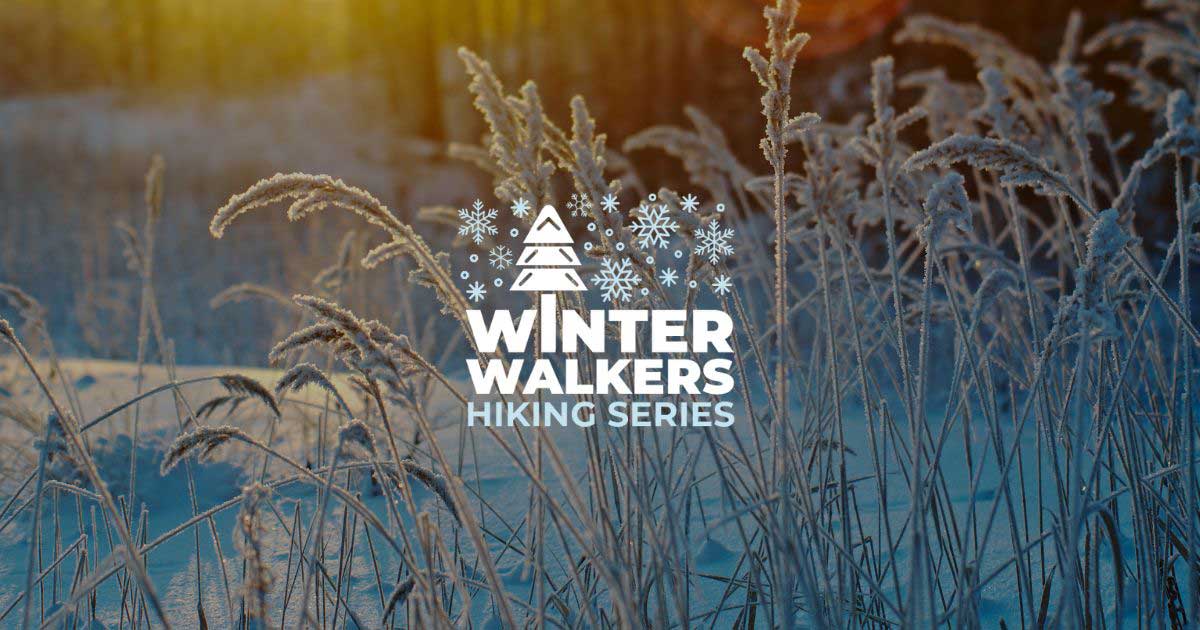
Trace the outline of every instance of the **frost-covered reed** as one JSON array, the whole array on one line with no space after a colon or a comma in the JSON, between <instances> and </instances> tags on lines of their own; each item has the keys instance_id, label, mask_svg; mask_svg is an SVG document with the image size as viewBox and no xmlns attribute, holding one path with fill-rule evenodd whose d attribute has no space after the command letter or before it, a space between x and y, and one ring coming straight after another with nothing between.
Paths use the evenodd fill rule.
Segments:
<instances>
[{"instance_id":1,"label":"frost-covered reed","mask_svg":"<svg viewBox=\"0 0 1200 630\"><path fill-rule=\"evenodd\" d=\"M728 262L690 255L677 287L666 286L643 260L634 268L647 292L631 299L632 307L686 309L719 304L738 322L733 342L739 421L731 431L586 431L577 451L536 430L464 429L457 415L468 400L446 365L475 350L465 333L451 339L411 315L411 303L432 298L459 324L470 306L452 276L447 252L436 252L409 218L437 224L444 212L392 212L370 193L331 176L294 173L265 178L216 211L210 232L219 239L248 212L284 204L289 221L340 207L366 222L367 231L329 240L328 265L302 293L238 284L214 299L214 307L254 296L280 305L289 327L268 358L286 369L273 391L245 375L222 375L148 388L108 411L80 409L66 382L51 386L22 339L42 334L44 313L17 288L0 287L27 324L20 332L0 319L0 334L60 420L22 422L41 439L40 460L0 511L0 533L28 513L32 541L48 536L42 496L61 490L97 506L98 520L117 533L106 558L89 558L57 610L38 591L47 570L87 545L64 546L48 563L30 555L20 603L25 620L84 619L109 606L124 624L199 625L224 614L230 625L448 627L495 623L503 627L1186 627L1200 620L1200 518L1196 472L1195 345L1190 276L1200 204L1200 133L1197 122L1200 16L1191 2L1152 0L1145 17L1109 26L1088 39L1079 14L1068 23L1058 58L1046 64L983 28L928 16L912 16L896 35L897 43L949 46L971 57L978 75L962 81L940 68L909 70L887 56L871 65L870 111L840 122L792 111L807 101L790 84L806 36L794 30L797 2L781 0L766 10L766 46L744 54L761 85L762 159L743 164L725 134L698 108L684 110L690 128L659 126L611 144L581 96L570 100L570 121L553 121L532 82L510 93L488 62L466 49L458 52L488 133L479 146L457 145L449 152L484 168L499 200L553 203L573 193L592 202L589 219L603 226L593 259L637 248L625 216L596 209L606 194L632 205L653 193L691 230L719 217L743 238ZM106 490L86 433L155 395L174 400L180 434L162 459L161 473L190 475L195 461L249 450L263 460L243 494L217 506L192 505L192 516L149 541L129 500ZM206 526L221 554L213 516L226 510L240 513L235 541L244 565L241 577L224 575L223 610L212 610L195 576L196 616L168 620L143 558L164 541L192 532L198 566L211 561L198 536ZM147 223L125 233L143 285L142 336L171 364L152 283L154 223L171 219L162 204L162 163L147 176ZM341 299L360 273L411 270L394 318L367 319ZM694 213L681 211L685 192L647 186L627 153L654 150L675 157L689 182L712 198ZM1118 98L1143 112L1156 138L1139 144L1132 123L1111 113ZM1102 91L1092 55L1114 51L1128 59L1105 68L1129 87ZM74 481L55 479L50 461L66 453L80 474ZM486 476L502 464L520 480L499 494ZM221 386L220 395L192 409L192 386ZM739 278L728 296L708 289L718 273ZM304 488L292 513L277 499L292 485ZM116 606L96 595L110 584L122 595ZM249 423L247 406L270 422ZM277 438L300 433L302 447Z\"/></svg>"}]
</instances>

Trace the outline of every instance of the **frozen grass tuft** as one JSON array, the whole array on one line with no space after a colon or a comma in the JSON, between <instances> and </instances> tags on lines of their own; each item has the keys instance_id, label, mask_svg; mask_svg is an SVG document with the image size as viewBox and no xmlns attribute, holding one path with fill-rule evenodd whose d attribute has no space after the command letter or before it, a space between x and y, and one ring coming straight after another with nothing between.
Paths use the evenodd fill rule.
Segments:
<instances>
[{"instance_id":1,"label":"frozen grass tuft","mask_svg":"<svg viewBox=\"0 0 1200 630\"><path fill-rule=\"evenodd\" d=\"M1196 11L1186 2L1147 2L1147 15L1085 36L1081 12L1071 17L1058 58L1047 65L985 29L929 16L911 17L896 41L949 46L971 57L979 74L962 82L938 67L905 73L890 56L871 65L871 111L841 122L793 112L792 77L807 36L794 30L798 3L782 0L765 10L765 47L743 53L761 86L762 160L740 162L724 133L698 108L684 110L690 127L654 126L612 147L581 96L570 100L570 121L549 117L533 82L510 93L485 59L461 49L473 100L489 131L480 146L456 145L449 152L485 169L502 203L587 200L585 221L601 226L592 261L637 249L627 210L654 193L687 235L717 219L740 239L726 260L689 255L670 285L639 257L628 262L646 295L631 296L631 308L721 307L738 320L733 342L738 422L732 430L467 430L456 366L477 351L469 337L415 317L414 302L438 300L449 323L463 324L469 307L449 264L402 216L439 223L445 210L395 214L369 192L327 175L277 174L234 196L214 214L209 231L218 239L250 210L282 205L293 222L327 209L346 209L370 229L334 238L312 286L301 293L241 283L213 297L213 308L254 297L275 305L281 315L274 392L245 374L180 378L153 282L155 225L172 217L163 206L163 162L154 160L147 175L145 223L121 228L140 286L136 393L107 409L91 409L60 369L40 305L17 287L0 286L20 332L0 318L0 341L12 349L29 402L2 408L32 444L3 445L27 454L0 509L0 535L19 531L28 543L14 593L0 600L0 625L218 626L453 627L497 624L502 627L1188 627L1200 620L1200 517L1196 469L1195 330L1190 281L1200 203ZM138 498L135 460L126 487L115 497L98 469L95 435L126 420L132 443L152 402L168 409L175 439L160 461L160 473L186 477L188 492L167 524ZM369 320L347 306L362 273L400 278L394 316ZM649 188L625 152L653 150L675 157L696 191ZM243 493L209 505L198 458L242 458ZM182 580L157 574L151 557L181 543L190 562ZM1104 69L1130 85L1114 94L1097 89L1091 54L1125 55ZM1111 114L1118 99L1145 113L1137 125ZM142 382L151 362L162 365L165 383ZM729 294L709 289L721 277L737 278ZM1143 123L1155 131L1152 142L1127 134ZM561 296L565 308L587 309L583 297ZM191 403L205 385L220 388L199 406ZM1136 229L1170 223L1151 238Z\"/></svg>"}]
</instances>

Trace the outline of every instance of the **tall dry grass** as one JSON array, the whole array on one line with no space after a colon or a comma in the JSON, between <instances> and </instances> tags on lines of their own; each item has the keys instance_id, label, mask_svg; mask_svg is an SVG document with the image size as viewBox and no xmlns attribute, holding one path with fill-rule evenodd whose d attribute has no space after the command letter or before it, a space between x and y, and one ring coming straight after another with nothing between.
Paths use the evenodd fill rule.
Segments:
<instances>
[{"instance_id":1,"label":"tall dry grass","mask_svg":"<svg viewBox=\"0 0 1200 630\"><path fill-rule=\"evenodd\" d=\"M1191 317L1190 265L1200 204L1200 133L1195 126L1200 14L1190 2L1149 1L1154 18L1119 23L1085 39L1079 18L1069 23L1058 59L1045 65L983 29L924 16L910 19L896 40L948 45L967 53L979 67L978 82L955 81L936 69L899 75L890 57L872 64L872 113L840 123L792 113L790 80L806 36L793 32L794 0L766 9L766 48L744 54L763 87L765 170L739 161L703 111L687 110L694 129L656 126L611 149L581 98L572 99L570 125L551 121L532 82L511 94L484 60L462 49L476 105L490 130L482 145L451 148L493 175L498 200L549 203L574 193L592 200L590 220L615 230L589 252L599 259L636 247L622 214L600 210L603 195L665 200L689 234L718 214L743 237L730 264L690 255L679 288L665 287L645 261L633 260L646 295L633 298L636 307L683 308L717 303L737 319L734 355L740 418L734 430L586 430L575 452L553 430L466 429L433 416L436 400L468 401L447 366L449 344L486 359L464 335L447 345L401 304L403 334L340 306L339 294L354 278L350 236L311 292L288 299L270 287L236 286L214 302L260 296L285 306L297 329L271 352L272 362L291 366L272 390L245 376L177 379L153 284L154 226L161 218L161 163L147 176L147 221L126 231L142 284L138 366L149 362L152 341L170 378L91 419L68 383L48 380L22 340L37 337L55 374L60 373L36 303L15 288L0 288L26 318L21 334L5 321L0 330L55 415L22 422L41 441L36 465L0 510L0 532L26 524L30 543L23 589L0 614L3 623L77 625L104 615L130 625L206 625L219 616L236 626L536 627L1106 627L1184 627L1200 618L1193 353L1200 338ZM215 212L210 231L219 239L246 211L287 202L289 221L340 208L355 214L384 239L359 260L365 268L410 267L413 301L431 291L445 313L461 324L470 305L453 279L450 258L371 194L327 175L283 174L262 180ZM170 394L180 433L162 461L162 472L185 467L192 517L153 539L137 510L136 457L123 496L110 493L87 442L87 431L126 410L136 415L143 400ZM169 620L144 559L158 546L190 532L195 553L195 616ZM261 458L244 493L210 508L197 504L193 462L238 445ZM1110 47L1132 56L1108 70L1130 81L1126 99L1152 119L1158 138L1140 147L1106 111L1115 97L1090 83L1088 56ZM652 149L672 154L713 203L687 214L677 191L647 187L624 152ZM82 523L79 542L62 544L55 500L62 491L96 507L105 531L116 531L103 558ZM220 561L219 611L207 604L200 567L225 556L215 516L236 510L240 568ZM311 387L325 400L303 454L285 452L278 437L311 402L288 397ZM494 448L522 478L505 497L487 491L480 476L479 440ZM1145 243L1133 228L1144 220L1175 222L1170 244ZM217 424L244 403L271 418L265 427ZM65 592L48 597L46 579L72 559L78 568ZM287 532L285 553L273 556L262 545L265 520ZM376 597L354 595L355 563L368 563ZM193 409L188 388L205 381L223 388L222 394ZM740 281L730 296L707 290L714 277L732 272ZM279 493L298 484L310 489L289 515ZM901 92L916 92L918 107L898 110ZM560 296L563 307L586 309L582 297ZM96 596L115 582L119 599ZM380 499L361 496L367 478ZM437 499L420 503L415 486Z\"/></svg>"}]
</instances>

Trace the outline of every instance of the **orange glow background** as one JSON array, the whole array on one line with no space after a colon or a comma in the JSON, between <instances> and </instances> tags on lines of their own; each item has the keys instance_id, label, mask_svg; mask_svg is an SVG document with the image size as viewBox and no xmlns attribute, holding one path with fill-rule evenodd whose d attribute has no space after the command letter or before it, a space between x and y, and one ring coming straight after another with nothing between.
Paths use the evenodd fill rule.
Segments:
<instances>
[{"instance_id":1,"label":"orange glow background","mask_svg":"<svg viewBox=\"0 0 1200 630\"><path fill-rule=\"evenodd\" d=\"M909 4L908 0L809 0L801 4L797 17L797 29L811 34L812 39L801 55L810 59L843 52L850 49L864 40L880 33ZM754 45L761 41L763 25L762 10L768 3L758 0L688 0L687 7L692 16L714 36L733 44Z\"/></svg>"}]
</instances>

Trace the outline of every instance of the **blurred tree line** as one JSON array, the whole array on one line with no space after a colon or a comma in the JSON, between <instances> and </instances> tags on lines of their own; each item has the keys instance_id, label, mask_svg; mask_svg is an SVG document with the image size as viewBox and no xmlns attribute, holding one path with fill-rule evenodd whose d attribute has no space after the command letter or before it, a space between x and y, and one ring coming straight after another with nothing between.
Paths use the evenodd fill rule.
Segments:
<instances>
[{"instance_id":1,"label":"blurred tree line","mask_svg":"<svg viewBox=\"0 0 1200 630\"><path fill-rule=\"evenodd\" d=\"M618 138L653 123L679 121L682 105L693 102L736 130L756 107L751 80L740 53L747 23L761 32L760 0L206 0L6 0L0 8L0 96L107 88L132 98L195 93L237 94L263 90L302 77L345 71L381 86L382 102L363 103L364 114L395 117L401 132L434 140L471 139L479 132L464 96L460 66L454 52L458 45L470 46L490 61L512 86L530 78L537 81L550 112L564 114L569 95L582 92L609 131ZM849 5L908 4L907 12L927 11L997 29L1025 48L1047 59L1057 47L1066 16L1074 3L1068 0L909 0L810 0L809 5L828 6L831 16ZM826 91L830 76L845 66L865 69L863 62L887 49L886 37L874 37L846 52L801 65L799 92L817 95ZM1133 9L1137 0L1089 0L1084 8L1092 30ZM720 33L725 25L737 25L739 33Z\"/></svg>"}]
</instances>

